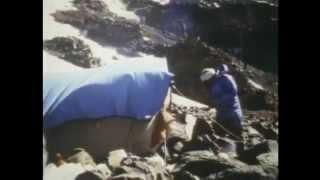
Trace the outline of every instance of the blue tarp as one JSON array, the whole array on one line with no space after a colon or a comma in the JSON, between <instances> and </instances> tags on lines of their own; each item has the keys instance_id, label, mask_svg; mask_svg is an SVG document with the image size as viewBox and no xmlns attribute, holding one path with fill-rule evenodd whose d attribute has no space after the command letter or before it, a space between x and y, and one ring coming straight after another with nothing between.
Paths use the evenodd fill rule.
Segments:
<instances>
[{"instance_id":1,"label":"blue tarp","mask_svg":"<svg viewBox=\"0 0 320 180\"><path fill-rule=\"evenodd\" d=\"M57 126L68 121L88 119L94 119L113 116L131 117L141 121L149 118L159 112L169 87L172 74L165 70L158 68L136 66L119 64L115 64L100 68L85 70L77 72L45 74L43 82L43 108L44 128L49 128Z\"/></svg>"}]
</instances>

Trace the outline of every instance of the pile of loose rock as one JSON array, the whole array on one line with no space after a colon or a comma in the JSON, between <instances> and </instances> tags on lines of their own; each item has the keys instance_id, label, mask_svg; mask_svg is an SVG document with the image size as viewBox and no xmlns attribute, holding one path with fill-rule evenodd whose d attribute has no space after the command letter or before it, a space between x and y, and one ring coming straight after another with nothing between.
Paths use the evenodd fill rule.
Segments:
<instances>
[{"instance_id":1,"label":"pile of loose rock","mask_svg":"<svg viewBox=\"0 0 320 180\"><path fill-rule=\"evenodd\" d=\"M86 169L77 175L76 179L130 179L149 180L179 179L183 180L194 179L206 179L210 180L225 179L278 179L278 165L277 118L274 113L265 111L256 112L254 111L245 111L244 130L243 134L245 147L243 152L237 155L235 148L237 143L231 138L227 136L221 136L216 133L215 114L213 110L208 108L188 107L178 106L172 103L171 108L172 113L176 116L177 121L183 122L187 116L192 116L198 119L194 128L192 140L188 141L178 136L172 137L164 144L160 147L157 153L143 156L137 156L123 150L117 150L107 153L105 160L97 164L89 154L83 149L75 149L73 156L64 158L63 163L81 163ZM58 168L64 168L63 165Z\"/></svg>"},{"instance_id":2,"label":"pile of loose rock","mask_svg":"<svg viewBox=\"0 0 320 180\"><path fill-rule=\"evenodd\" d=\"M57 56L58 57L74 64L81 67L86 68L93 68L101 66L101 61L99 58L93 57L92 53L88 45L85 44L82 40L75 37L56 37L52 39L44 41L44 49L46 50L50 53Z\"/></svg>"}]
</instances>

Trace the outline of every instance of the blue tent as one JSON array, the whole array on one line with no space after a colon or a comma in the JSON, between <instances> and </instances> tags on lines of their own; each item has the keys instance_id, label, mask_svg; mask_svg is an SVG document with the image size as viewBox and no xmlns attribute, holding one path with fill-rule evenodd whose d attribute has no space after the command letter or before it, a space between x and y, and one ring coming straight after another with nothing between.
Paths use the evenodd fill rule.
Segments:
<instances>
[{"instance_id":1,"label":"blue tent","mask_svg":"<svg viewBox=\"0 0 320 180\"><path fill-rule=\"evenodd\" d=\"M154 115L160 110L170 84L170 80L173 75L169 72L160 68L152 67L146 67L135 65L114 64L99 68L80 71L76 72L60 73L52 73L44 75L43 86L43 108L44 128L49 128L57 126L68 121L101 118L115 116L130 117L139 120L144 120L148 119Z\"/></svg>"}]
</instances>

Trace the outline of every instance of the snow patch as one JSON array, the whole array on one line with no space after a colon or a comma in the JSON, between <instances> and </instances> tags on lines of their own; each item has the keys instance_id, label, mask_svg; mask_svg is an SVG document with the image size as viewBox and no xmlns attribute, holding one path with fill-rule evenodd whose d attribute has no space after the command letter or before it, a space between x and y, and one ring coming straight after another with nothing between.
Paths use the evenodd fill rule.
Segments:
<instances>
[{"instance_id":1,"label":"snow patch","mask_svg":"<svg viewBox=\"0 0 320 180\"><path fill-rule=\"evenodd\" d=\"M145 36L143 38L144 41L150 41L151 39Z\"/></svg>"},{"instance_id":2,"label":"snow patch","mask_svg":"<svg viewBox=\"0 0 320 180\"><path fill-rule=\"evenodd\" d=\"M93 40L89 39L85 36L80 35L80 30L71 26L72 25L64 24L55 21L51 14L59 10L75 10L75 9L70 2L70 0L57 0L53 1L49 0L45 0L43 6L44 10L43 11L43 36L44 40L51 39L55 37L61 36L65 37L72 36L76 37L80 39L89 46L92 52L93 56L101 58L101 64L104 65L108 64L112 59L112 57L118 55L115 48L110 47L102 46ZM66 65L66 67L63 67L62 63L58 63L55 65L59 68L64 68L61 70L57 69L57 71L63 71L67 69L71 65ZM50 71L56 67L49 67ZM75 68L70 68L72 72ZM54 57L48 57L52 59ZM43 60L46 61L46 59Z\"/></svg>"},{"instance_id":3,"label":"snow patch","mask_svg":"<svg viewBox=\"0 0 320 180\"><path fill-rule=\"evenodd\" d=\"M254 87L255 88L260 90L264 90L264 88L259 84L250 79L248 79L248 83Z\"/></svg>"},{"instance_id":4,"label":"snow patch","mask_svg":"<svg viewBox=\"0 0 320 180\"><path fill-rule=\"evenodd\" d=\"M127 8L126 4L125 4L120 0L103 0L108 6L109 10L114 13L121 17L123 17L127 19L132 20L139 22L140 22L140 18L132 11L128 11Z\"/></svg>"},{"instance_id":5,"label":"snow patch","mask_svg":"<svg viewBox=\"0 0 320 180\"><path fill-rule=\"evenodd\" d=\"M124 56L118 53L116 47L107 46L103 46L81 34L79 30L67 24L63 24L55 21L53 17L50 15L58 10L75 10L75 9L69 0L57 0L53 1L49 0L45 0L43 6L44 6L43 15L43 39L51 39L58 36L62 36L65 37L70 36L74 36L80 39L89 46L92 52L93 56L101 59L101 63L103 66L109 63L117 63L121 61L125 61L130 60L134 61L138 60L138 63L144 62L162 66L167 66L165 58L159 58L152 55L148 55L140 52L138 57L132 57ZM58 72L75 71L83 69L57 57L44 52L43 59L43 72ZM134 19L135 16L133 12L127 11L125 4L118 0L103 0L109 6L110 10L121 16ZM118 60L116 62L114 56Z\"/></svg>"},{"instance_id":6,"label":"snow patch","mask_svg":"<svg viewBox=\"0 0 320 180\"><path fill-rule=\"evenodd\" d=\"M166 5L170 3L181 4L195 4L199 3L200 0L152 0L152 1L157 3L161 5Z\"/></svg>"},{"instance_id":7,"label":"snow patch","mask_svg":"<svg viewBox=\"0 0 320 180\"><path fill-rule=\"evenodd\" d=\"M151 1L156 2L160 4L161 5L165 5L170 3L170 0L153 0Z\"/></svg>"},{"instance_id":8,"label":"snow patch","mask_svg":"<svg viewBox=\"0 0 320 180\"><path fill-rule=\"evenodd\" d=\"M72 163L67 163L62 165L58 167L54 164L52 163L45 167L44 169L44 173L43 180L73 180L80 174L86 171L86 169L79 163L76 164Z\"/></svg>"},{"instance_id":9,"label":"snow patch","mask_svg":"<svg viewBox=\"0 0 320 180\"><path fill-rule=\"evenodd\" d=\"M51 14L55 13L58 10L76 10L76 8L72 5L70 0L53 0L55 1L49 0L44 0L43 5L43 38L46 39L50 39L57 36L70 35L77 36L79 33L79 31L70 25L64 24L59 23L54 20L54 18Z\"/></svg>"},{"instance_id":10,"label":"snow patch","mask_svg":"<svg viewBox=\"0 0 320 180\"><path fill-rule=\"evenodd\" d=\"M82 68L66 61L50 54L45 51L43 51L43 73L52 72L69 72L82 70L85 68Z\"/></svg>"}]
</instances>

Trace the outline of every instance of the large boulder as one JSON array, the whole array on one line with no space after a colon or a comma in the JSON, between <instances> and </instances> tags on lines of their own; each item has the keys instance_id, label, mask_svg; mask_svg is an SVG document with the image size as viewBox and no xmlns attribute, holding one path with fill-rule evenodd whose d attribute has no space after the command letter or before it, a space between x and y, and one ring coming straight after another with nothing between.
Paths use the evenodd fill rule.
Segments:
<instances>
[{"instance_id":1,"label":"large boulder","mask_svg":"<svg viewBox=\"0 0 320 180\"><path fill-rule=\"evenodd\" d=\"M274 176L266 173L261 167L257 166L244 166L240 168L231 168L221 172L214 174L212 174L205 178L205 180L250 180L275 180L278 178Z\"/></svg>"},{"instance_id":2,"label":"large boulder","mask_svg":"<svg viewBox=\"0 0 320 180\"><path fill-rule=\"evenodd\" d=\"M154 180L167 180L172 179L168 171L162 165L162 160L158 158L160 157L154 158L144 158L137 156L131 155L121 160L121 165L113 169L113 173L111 178L109 179L116 180L124 179L128 180L139 179L143 180L147 179Z\"/></svg>"},{"instance_id":3,"label":"large boulder","mask_svg":"<svg viewBox=\"0 0 320 180\"><path fill-rule=\"evenodd\" d=\"M239 158L243 161L247 163L254 164L258 164L259 160L258 161L258 156L266 153L277 154L278 152L278 145L277 141L268 140L264 142L263 142L252 147L242 152ZM268 163L268 157L264 156L262 156L261 159L262 162L267 161Z\"/></svg>"},{"instance_id":4,"label":"large boulder","mask_svg":"<svg viewBox=\"0 0 320 180\"><path fill-rule=\"evenodd\" d=\"M219 157L210 151L204 150L200 151L190 151L185 153L181 155L180 159L176 162L177 164L173 171L174 174L178 174L183 171L187 171L193 174L201 177L205 177L213 173L217 173L218 172L229 168L240 167L245 165L245 164L237 160L230 158L227 159Z\"/></svg>"}]
</instances>

